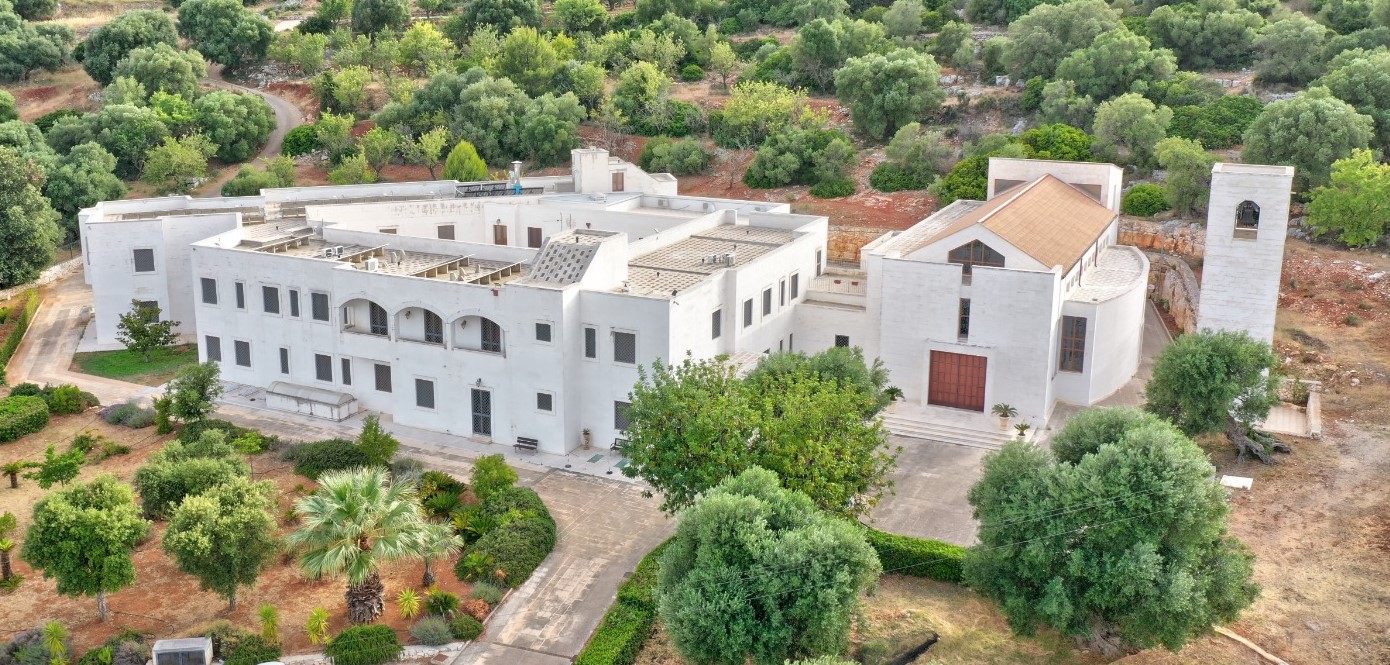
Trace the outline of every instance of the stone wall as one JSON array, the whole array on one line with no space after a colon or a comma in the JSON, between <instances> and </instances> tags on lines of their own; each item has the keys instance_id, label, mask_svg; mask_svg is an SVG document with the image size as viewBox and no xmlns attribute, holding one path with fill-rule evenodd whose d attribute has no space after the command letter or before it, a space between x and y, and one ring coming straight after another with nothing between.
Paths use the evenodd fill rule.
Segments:
<instances>
[{"instance_id":1,"label":"stone wall","mask_svg":"<svg viewBox=\"0 0 1390 665\"><path fill-rule=\"evenodd\" d=\"M52 266L44 270L34 282L15 286L0 291L0 301L8 300L28 289L44 286L59 280L80 270L82 266L82 255Z\"/></svg>"},{"instance_id":2,"label":"stone wall","mask_svg":"<svg viewBox=\"0 0 1390 665\"><path fill-rule=\"evenodd\" d=\"M859 263L859 253L861 248L870 242L890 231L889 229L880 229L849 226L830 225L829 229L828 242L828 260L855 263Z\"/></svg>"},{"instance_id":3,"label":"stone wall","mask_svg":"<svg viewBox=\"0 0 1390 665\"><path fill-rule=\"evenodd\" d=\"M1149 252L1150 266L1150 283L1154 285L1153 298L1159 306L1171 315L1178 328L1184 332L1196 331L1200 289L1196 277L1187 263L1181 259L1170 255Z\"/></svg>"},{"instance_id":4,"label":"stone wall","mask_svg":"<svg viewBox=\"0 0 1390 665\"><path fill-rule=\"evenodd\" d=\"M1118 243L1132 245L1148 252L1158 252L1170 254L1177 254L1191 258L1200 259L1205 257L1205 230L1202 224L1178 221L1156 222L1126 216L1122 217Z\"/></svg>"}]
</instances>

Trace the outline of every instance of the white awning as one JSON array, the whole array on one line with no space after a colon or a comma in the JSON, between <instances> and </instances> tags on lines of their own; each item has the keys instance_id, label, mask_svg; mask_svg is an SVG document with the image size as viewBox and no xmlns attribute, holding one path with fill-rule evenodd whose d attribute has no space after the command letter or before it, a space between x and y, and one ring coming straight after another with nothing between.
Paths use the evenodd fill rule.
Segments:
<instances>
[{"instance_id":1,"label":"white awning","mask_svg":"<svg viewBox=\"0 0 1390 665\"><path fill-rule=\"evenodd\" d=\"M309 386L304 386L277 381L271 383L265 392L269 395L287 397L329 405L341 406L356 400L351 394Z\"/></svg>"}]
</instances>

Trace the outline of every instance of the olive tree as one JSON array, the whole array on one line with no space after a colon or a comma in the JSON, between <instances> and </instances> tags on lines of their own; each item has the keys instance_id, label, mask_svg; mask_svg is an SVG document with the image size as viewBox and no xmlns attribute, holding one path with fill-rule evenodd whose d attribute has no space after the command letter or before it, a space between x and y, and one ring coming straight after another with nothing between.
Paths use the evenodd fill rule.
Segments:
<instances>
[{"instance_id":1,"label":"olive tree","mask_svg":"<svg viewBox=\"0 0 1390 665\"><path fill-rule=\"evenodd\" d=\"M1166 78L1177 69L1171 52L1165 49L1152 49L1149 40L1124 29L1107 32L1099 36L1090 44L1073 52L1059 63L1056 70L1057 79L1075 81L1077 93L1098 100L1108 100L1129 90L1137 83L1145 83Z\"/></svg>"},{"instance_id":2,"label":"olive tree","mask_svg":"<svg viewBox=\"0 0 1390 665\"><path fill-rule=\"evenodd\" d=\"M1324 62L1322 55L1323 44L1326 38L1327 28L1298 12L1291 12L1280 19L1266 25L1256 38L1254 44L1258 54L1257 63L1257 76L1264 83L1285 83L1296 86L1305 85L1321 73Z\"/></svg>"},{"instance_id":3,"label":"olive tree","mask_svg":"<svg viewBox=\"0 0 1390 665\"><path fill-rule=\"evenodd\" d=\"M1307 222L1316 235L1335 235L1339 241L1354 247L1371 245L1380 241L1390 228L1390 165L1379 163L1369 149L1356 149L1351 156L1333 163L1329 184L1313 190L1307 209Z\"/></svg>"},{"instance_id":4,"label":"olive tree","mask_svg":"<svg viewBox=\"0 0 1390 665\"><path fill-rule=\"evenodd\" d=\"M1152 167L1154 146L1165 137L1173 112L1166 106L1156 106L1149 100L1135 93L1128 93L1098 105L1095 116L1095 151L1105 158L1147 169Z\"/></svg>"},{"instance_id":5,"label":"olive tree","mask_svg":"<svg viewBox=\"0 0 1390 665\"><path fill-rule=\"evenodd\" d=\"M0 287L7 287L31 281L50 264L63 233L58 224L59 215L40 191L45 177L40 168L10 147L0 147Z\"/></svg>"},{"instance_id":6,"label":"olive tree","mask_svg":"<svg viewBox=\"0 0 1390 665\"><path fill-rule=\"evenodd\" d=\"M199 127L216 146L216 157L224 162L237 162L246 160L256 154L265 143L275 124L274 112L267 101L259 95L252 93L236 93L219 89L197 99L193 104Z\"/></svg>"},{"instance_id":7,"label":"olive tree","mask_svg":"<svg viewBox=\"0 0 1390 665\"><path fill-rule=\"evenodd\" d=\"M1203 212L1206 208L1210 189L1211 169L1217 160L1216 156L1206 151L1199 142L1179 137L1169 137L1155 144L1154 153L1158 165L1165 170L1164 194L1169 207L1178 215L1184 215Z\"/></svg>"},{"instance_id":8,"label":"olive tree","mask_svg":"<svg viewBox=\"0 0 1390 665\"><path fill-rule=\"evenodd\" d=\"M1202 0L1197 4L1165 5L1154 10L1145 23L1148 35L1156 46L1171 49L1176 55L1178 64L1183 70L1200 71L1238 69L1252 64L1255 52L1254 43L1259 31L1266 23L1258 13L1238 8L1235 0Z\"/></svg>"},{"instance_id":9,"label":"olive tree","mask_svg":"<svg viewBox=\"0 0 1390 665\"><path fill-rule=\"evenodd\" d=\"M238 589L252 585L277 553L276 522L270 511L276 507L273 484L269 481L254 483L245 478L237 478L227 483L217 485L199 494L186 497L172 509L168 527L161 544L182 571L197 578L202 589L213 591L227 600L231 611L236 609Z\"/></svg>"},{"instance_id":10,"label":"olive tree","mask_svg":"<svg viewBox=\"0 0 1390 665\"><path fill-rule=\"evenodd\" d=\"M880 139L890 136L902 126L919 120L940 107L947 93L939 86L940 68L932 58L907 49L898 49L885 55L873 54L851 59L835 74L836 91L840 101L850 108L853 122L857 130L870 137Z\"/></svg>"},{"instance_id":11,"label":"olive tree","mask_svg":"<svg viewBox=\"0 0 1390 665\"><path fill-rule=\"evenodd\" d=\"M1334 61L1331 69L1317 83L1327 88L1333 96L1351 105L1357 112L1372 118L1375 124L1375 146L1381 150L1390 149L1390 51L1380 50L1354 56L1344 61Z\"/></svg>"},{"instance_id":12,"label":"olive tree","mask_svg":"<svg viewBox=\"0 0 1390 665\"><path fill-rule=\"evenodd\" d=\"M781 487L776 473L754 466L710 489L695 505L682 513L676 533L663 553L658 571L656 596L659 615L677 651L693 662L726 665L741 665L749 660L759 665L780 665L789 659L841 653L847 648L849 630L858 610L858 596L876 580L882 568L876 554L866 541L863 530L816 509L814 502L804 493Z\"/></svg>"},{"instance_id":13,"label":"olive tree","mask_svg":"<svg viewBox=\"0 0 1390 665\"><path fill-rule=\"evenodd\" d=\"M178 7L178 33L189 41L208 59L233 69L263 59L273 38L273 31L268 21L262 16L245 10L239 0L189 0Z\"/></svg>"},{"instance_id":14,"label":"olive tree","mask_svg":"<svg viewBox=\"0 0 1390 665\"><path fill-rule=\"evenodd\" d=\"M74 52L74 56L92 79L103 85L108 85L113 81L115 68L131 51L143 47L150 47L160 44L177 46L178 37L173 20L163 12L155 10L134 10L122 13L109 22L93 30Z\"/></svg>"},{"instance_id":15,"label":"olive tree","mask_svg":"<svg viewBox=\"0 0 1390 665\"><path fill-rule=\"evenodd\" d=\"M102 201L119 199L125 195L127 187L114 173L117 161L115 156L95 142L88 142L73 147L48 174L43 186L43 192L60 215L62 225L69 239L74 239L78 237L77 213Z\"/></svg>"},{"instance_id":16,"label":"olive tree","mask_svg":"<svg viewBox=\"0 0 1390 665\"><path fill-rule=\"evenodd\" d=\"M1074 51L1092 44L1101 34L1121 29L1119 14L1101 0L1076 0L1058 5L1040 4L1009 25L1010 42L1004 53L1005 64L1014 79L1024 80L1039 76L1046 80L1053 79L1055 71L1060 62Z\"/></svg>"},{"instance_id":17,"label":"olive tree","mask_svg":"<svg viewBox=\"0 0 1390 665\"><path fill-rule=\"evenodd\" d=\"M1331 164L1335 161L1350 156L1355 149L1368 147L1374 135L1374 122L1371 117L1358 113L1354 107L1336 98L1324 87L1313 87L1289 99L1270 103L1245 132L1241 157L1246 163L1290 165L1296 167L1295 186L1301 191L1324 184L1329 180Z\"/></svg>"},{"instance_id":18,"label":"olive tree","mask_svg":"<svg viewBox=\"0 0 1390 665\"><path fill-rule=\"evenodd\" d=\"M199 81L207 75L206 64L201 54L195 50L179 50L165 43L159 43L154 45L133 49L115 66L114 75L117 79L128 77L141 84L147 94L163 91L192 100L199 93Z\"/></svg>"}]
</instances>

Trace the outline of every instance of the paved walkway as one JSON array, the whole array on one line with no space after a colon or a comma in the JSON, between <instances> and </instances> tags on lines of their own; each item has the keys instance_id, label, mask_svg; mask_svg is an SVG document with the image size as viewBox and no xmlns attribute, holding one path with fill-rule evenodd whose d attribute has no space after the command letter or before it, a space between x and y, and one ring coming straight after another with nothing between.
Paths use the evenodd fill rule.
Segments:
<instances>
[{"instance_id":1,"label":"paved walkway","mask_svg":"<svg viewBox=\"0 0 1390 665\"><path fill-rule=\"evenodd\" d=\"M966 498L967 491L979 478L986 449L914 438L890 436L890 444L904 447L892 476L895 483L894 494L885 497L871 514L875 528L898 534L935 539L964 546L975 545L978 526Z\"/></svg>"}]
</instances>

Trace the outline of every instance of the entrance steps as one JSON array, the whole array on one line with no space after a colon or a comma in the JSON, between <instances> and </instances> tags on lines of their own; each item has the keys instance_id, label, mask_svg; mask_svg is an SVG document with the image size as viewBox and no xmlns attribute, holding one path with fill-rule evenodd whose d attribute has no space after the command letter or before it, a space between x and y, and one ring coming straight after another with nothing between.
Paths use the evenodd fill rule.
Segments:
<instances>
[{"instance_id":1,"label":"entrance steps","mask_svg":"<svg viewBox=\"0 0 1390 665\"><path fill-rule=\"evenodd\" d=\"M927 413L912 413L894 412L890 411L883 414L883 422L886 430L893 435L904 437L991 450L997 450L1013 438L1013 431L1005 432L998 429L996 418L993 427L972 427L967 424L949 423L933 418Z\"/></svg>"}]
</instances>

